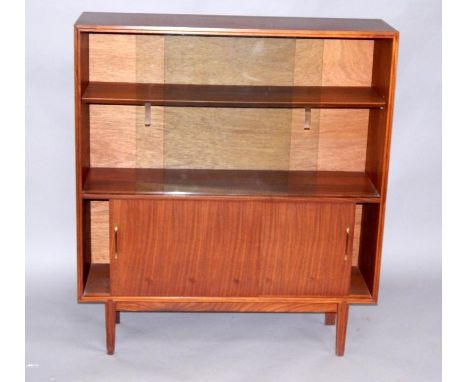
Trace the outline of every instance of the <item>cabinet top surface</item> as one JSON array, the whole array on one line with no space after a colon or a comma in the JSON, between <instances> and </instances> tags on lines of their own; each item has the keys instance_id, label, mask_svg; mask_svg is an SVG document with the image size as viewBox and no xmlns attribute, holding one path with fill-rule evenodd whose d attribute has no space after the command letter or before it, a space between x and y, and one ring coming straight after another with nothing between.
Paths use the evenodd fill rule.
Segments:
<instances>
[{"instance_id":1,"label":"cabinet top surface","mask_svg":"<svg viewBox=\"0 0 468 382\"><path fill-rule=\"evenodd\" d=\"M187 15L165 14L110 13L101 12L83 12L75 24L78 29L85 31L132 33L166 33L189 34L246 35L284 36L292 36L305 37L309 36L370 38L375 37L391 37L399 34L396 30L382 20L378 19L349 19L327 18L281 17L247 16Z\"/></svg>"}]
</instances>

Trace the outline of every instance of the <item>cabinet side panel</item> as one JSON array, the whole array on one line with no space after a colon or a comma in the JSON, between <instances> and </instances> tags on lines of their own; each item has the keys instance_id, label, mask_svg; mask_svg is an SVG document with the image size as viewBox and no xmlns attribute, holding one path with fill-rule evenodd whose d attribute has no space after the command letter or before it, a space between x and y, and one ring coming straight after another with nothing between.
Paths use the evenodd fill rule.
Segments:
<instances>
[{"instance_id":1,"label":"cabinet side panel","mask_svg":"<svg viewBox=\"0 0 468 382\"><path fill-rule=\"evenodd\" d=\"M74 63L75 95L75 155L76 187L76 210L77 264L77 296L79 297L83 294L85 281L89 268L88 228L86 224L89 215L84 203L80 198L80 194L85 181L90 164L89 133L89 107L81 102L82 93L88 84L89 76L89 62L88 58L89 40L87 33L82 33L75 27L74 38Z\"/></svg>"},{"instance_id":2,"label":"cabinet side panel","mask_svg":"<svg viewBox=\"0 0 468 382\"><path fill-rule=\"evenodd\" d=\"M368 204L363 206L360 240L359 268L370 292L375 298L375 293L378 287L374 281L378 275L380 268L377 255L378 253L378 240L380 228L380 206Z\"/></svg>"},{"instance_id":3,"label":"cabinet side panel","mask_svg":"<svg viewBox=\"0 0 468 382\"><path fill-rule=\"evenodd\" d=\"M76 156L76 163L77 195L79 194L86 178L87 172L90 166L90 141L89 118L89 106L81 101L82 95L89 81L89 35L75 30L75 108L75 134Z\"/></svg>"},{"instance_id":4,"label":"cabinet side panel","mask_svg":"<svg viewBox=\"0 0 468 382\"><path fill-rule=\"evenodd\" d=\"M374 109L370 111L368 138L368 143L366 163L366 171L373 182L382 195L386 187L386 176L388 168L388 155L390 139L391 123L391 113L393 106L393 94L389 94L391 85L394 81L392 73L394 49L393 40L382 40L376 41L374 52L374 64L372 84L387 101L387 106L382 109Z\"/></svg>"},{"instance_id":5,"label":"cabinet side panel","mask_svg":"<svg viewBox=\"0 0 468 382\"><path fill-rule=\"evenodd\" d=\"M367 148L366 167L366 172L381 195L381 203L377 206L364 206L363 214L361 234L362 234L360 246L361 250L359 262L363 276L375 301L377 301L379 285L385 210L391 134L395 84L396 78L396 68L398 44L398 38L375 40L372 84L387 101L387 105L382 109L370 110Z\"/></svg>"},{"instance_id":6,"label":"cabinet side panel","mask_svg":"<svg viewBox=\"0 0 468 382\"><path fill-rule=\"evenodd\" d=\"M91 214L90 203L87 201L81 200L79 201L81 214L81 226L82 244L78 246L81 251L79 254L78 269L78 273L81 278L79 284L79 296L83 293L89 273L91 265L91 255L92 257L91 248Z\"/></svg>"}]
</instances>

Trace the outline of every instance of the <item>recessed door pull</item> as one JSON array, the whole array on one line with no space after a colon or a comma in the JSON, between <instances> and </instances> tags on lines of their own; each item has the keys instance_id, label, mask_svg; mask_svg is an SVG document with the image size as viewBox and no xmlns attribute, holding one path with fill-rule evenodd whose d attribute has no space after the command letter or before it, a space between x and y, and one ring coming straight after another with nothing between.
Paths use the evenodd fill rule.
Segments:
<instances>
[{"instance_id":1,"label":"recessed door pull","mask_svg":"<svg viewBox=\"0 0 468 382\"><path fill-rule=\"evenodd\" d=\"M309 107L307 108L305 108L305 117L304 126L304 130L310 130L311 126L311 108Z\"/></svg>"},{"instance_id":2,"label":"recessed door pull","mask_svg":"<svg viewBox=\"0 0 468 382\"><path fill-rule=\"evenodd\" d=\"M151 124L151 103L147 102L144 104L145 108L145 113L144 122L145 126L150 126Z\"/></svg>"}]
</instances>

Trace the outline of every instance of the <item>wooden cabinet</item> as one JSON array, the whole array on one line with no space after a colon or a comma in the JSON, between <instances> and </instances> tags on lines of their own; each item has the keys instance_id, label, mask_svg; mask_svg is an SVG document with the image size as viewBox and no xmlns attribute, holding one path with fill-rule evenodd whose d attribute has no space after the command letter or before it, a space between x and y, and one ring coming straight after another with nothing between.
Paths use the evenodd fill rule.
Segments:
<instances>
[{"instance_id":1,"label":"wooden cabinet","mask_svg":"<svg viewBox=\"0 0 468 382\"><path fill-rule=\"evenodd\" d=\"M376 304L378 293L396 66L398 32L380 20L368 20L83 13L75 25L75 84L77 187L78 301L105 303L108 354L114 353L115 325L124 311L300 312L325 313L325 324L336 324L336 354L343 356L349 304Z\"/></svg>"}]
</instances>

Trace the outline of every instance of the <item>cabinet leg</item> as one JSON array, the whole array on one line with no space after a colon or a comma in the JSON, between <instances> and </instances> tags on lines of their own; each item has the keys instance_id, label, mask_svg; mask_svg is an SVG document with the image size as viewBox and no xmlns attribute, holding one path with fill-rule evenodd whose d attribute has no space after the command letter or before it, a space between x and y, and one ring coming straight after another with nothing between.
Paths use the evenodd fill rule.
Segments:
<instances>
[{"instance_id":1,"label":"cabinet leg","mask_svg":"<svg viewBox=\"0 0 468 382\"><path fill-rule=\"evenodd\" d=\"M325 313L325 325L335 325L336 319L336 313L332 312L328 313Z\"/></svg>"},{"instance_id":2,"label":"cabinet leg","mask_svg":"<svg viewBox=\"0 0 468 382\"><path fill-rule=\"evenodd\" d=\"M336 356L343 356L345 348L346 335L348 316L349 306L347 302L343 302L338 304L337 309L336 335Z\"/></svg>"},{"instance_id":3,"label":"cabinet leg","mask_svg":"<svg viewBox=\"0 0 468 382\"><path fill-rule=\"evenodd\" d=\"M116 317L115 304L112 300L108 300L105 304L105 316L106 332L106 336L107 354L111 355L114 354L115 342L115 331Z\"/></svg>"},{"instance_id":4,"label":"cabinet leg","mask_svg":"<svg viewBox=\"0 0 468 382\"><path fill-rule=\"evenodd\" d=\"M120 312L118 311L116 311L116 324L120 324Z\"/></svg>"}]
</instances>

